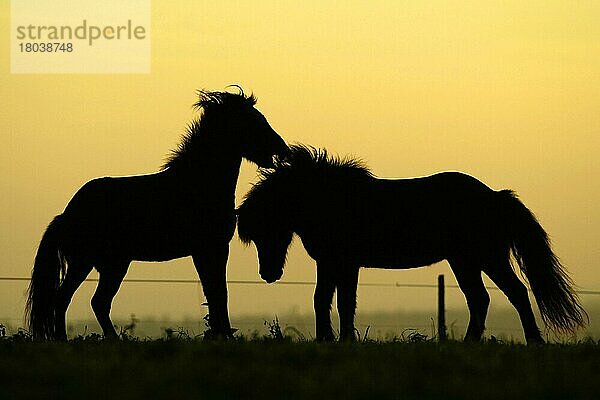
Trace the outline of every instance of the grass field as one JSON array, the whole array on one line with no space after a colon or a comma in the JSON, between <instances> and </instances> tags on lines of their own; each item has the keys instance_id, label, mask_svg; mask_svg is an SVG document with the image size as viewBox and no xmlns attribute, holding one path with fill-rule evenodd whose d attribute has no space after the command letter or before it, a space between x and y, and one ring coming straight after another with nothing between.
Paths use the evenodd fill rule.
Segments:
<instances>
[{"instance_id":1,"label":"grass field","mask_svg":"<svg viewBox=\"0 0 600 400\"><path fill-rule=\"evenodd\" d=\"M340 343L326 344L277 337L277 331L264 337L238 338L229 342L209 341L188 337L178 338L177 332L162 340L140 340L129 337L120 342L105 342L95 335L77 338L66 343L33 343L21 334L0 339L0 399L46 398L81 399L87 398L126 399L159 398L185 399L189 398L278 399L312 398L351 399L355 398L474 399L595 399L600 391L600 343L590 340L574 344L556 344L528 347L523 345L488 341L481 344L466 344L455 342L438 343L417 335L385 342L377 341L349 344Z\"/></svg>"}]
</instances>

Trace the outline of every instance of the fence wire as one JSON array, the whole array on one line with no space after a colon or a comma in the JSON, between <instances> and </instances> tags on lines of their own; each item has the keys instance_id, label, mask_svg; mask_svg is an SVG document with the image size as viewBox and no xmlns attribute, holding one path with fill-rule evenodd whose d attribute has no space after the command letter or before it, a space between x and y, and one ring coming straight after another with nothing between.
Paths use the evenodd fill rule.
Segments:
<instances>
[{"instance_id":1,"label":"fence wire","mask_svg":"<svg viewBox=\"0 0 600 400\"><path fill-rule=\"evenodd\" d=\"M437 288L437 284L419 284L395 282L386 283L378 282L359 282L357 286L366 287L384 287L407 288ZM127 278L122 281L128 283L151 283L174 284L200 284L200 280L196 279L147 279ZM266 282L257 280L227 280L227 283L233 285L268 285ZM317 282L309 281L278 281L277 285L287 285L314 286ZM584 295L600 295L600 290L578 289L576 293ZM30 281L30 277L0 277L0 281ZM459 289L459 285L447 284L444 286L447 288ZM83 282L98 282L99 278L88 278ZM499 290L496 286L484 286L489 290Z\"/></svg>"}]
</instances>

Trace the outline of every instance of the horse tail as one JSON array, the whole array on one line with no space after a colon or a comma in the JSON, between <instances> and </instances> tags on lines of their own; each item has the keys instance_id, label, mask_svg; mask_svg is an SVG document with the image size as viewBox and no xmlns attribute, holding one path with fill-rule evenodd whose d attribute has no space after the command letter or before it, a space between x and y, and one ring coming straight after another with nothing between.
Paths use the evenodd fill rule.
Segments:
<instances>
[{"instance_id":1,"label":"horse tail","mask_svg":"<svg viewBox=\"0 0 600 400\"><path fill-rule=\"evenodd\" d=\"M25 313L29 329L34 339L46 340L55 338L55 331L56 317L55 313L56 295L66 268L65 258L60 249L60 238L62 215L58 215L51 221L42 237L35 259L28 291Z\"/></svg>"},{"instance_id":2,"label":"horse tail","mask_svg":"<svg viewBox=\"0 0 600 400\"><path fill-rule=\"evenodd\" d=\"M518 198L515 193L510 190L503 190L497 193L501 196L502 212L502 217L508 226L510 249L520 269L528 280L546 326L556 332L565 333L572 333L578 328L584 326L589 319L581 305L573 287L573 282L555 254L551 247L550 239L534 215Z\"/></svg>"}]
</instances>

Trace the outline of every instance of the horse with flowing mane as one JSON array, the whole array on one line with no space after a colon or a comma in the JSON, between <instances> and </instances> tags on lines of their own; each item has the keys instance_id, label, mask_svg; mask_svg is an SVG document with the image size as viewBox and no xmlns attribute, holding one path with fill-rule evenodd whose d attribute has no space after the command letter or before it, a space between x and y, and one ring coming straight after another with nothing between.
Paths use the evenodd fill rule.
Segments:
<instances>
[{"instance_id":1,"label":"horse with flowing mane","mask_svg":"<svg viewBox=\"0 0 600 400\"><path fill-rule=\"evenodd\" d=\"M570 278L552 250L548 236L530 210L509 190L495 191L471 176L456 172L445 172L425 177L393 180L376 178L359 159L330 157L325 150L295 145L286 159L277 163L275 169L262 171L262 178L249 192L237 211L239 237L246 244L253 242L257 248L261 277L270 283L282 278L286 255L294 233L300 237L307 252L317 262L317 282L314 297L316 321L316 336L318 340L334 340L329 311L335 289L340 320L340 338L352 340L355 334L354 321L359 267L401 269L425 266L447 259L466 300L471 315L464 340L480 340L483 333L490 299L482 280L482 271L502 290L519 314L527 342L544 342L533 313L526 286L519 280L514 270L517 266L528 280L546 325L557 332L571 332L584 324L587 317L579 302Z\"/></svg>"},{"instance_id":2,"label":"horse with flowing mane","mask_svg":"<svg viewBox=\"0 0 600 400\"><path fill-rule=\"evenodd\" d=\"M77 191L62 213L54 218L43 235L34 263L26 308L30 331L35 339L66 339L65 319L66 311L74 293L95 266L99 273L99 283L91 301L92 307L105 337L117 337L109 315L112 302L132 261L164 261L191 255L202 285L209 307L211 333L218 336L230 336L232 332L227 307L226 267L230 242L235 230L235 190L242 158L252 161L261 167L273 168L273 157L285 155L289 150L285 142L273 129L262 114L255 108L256 98L252 95L248 96L238 87L240 93L199 91L199 100L194 106L203 113L188 126L187 133L159 172L147 175L97 178L90 181Z\"/></svg>"}]
</instances>

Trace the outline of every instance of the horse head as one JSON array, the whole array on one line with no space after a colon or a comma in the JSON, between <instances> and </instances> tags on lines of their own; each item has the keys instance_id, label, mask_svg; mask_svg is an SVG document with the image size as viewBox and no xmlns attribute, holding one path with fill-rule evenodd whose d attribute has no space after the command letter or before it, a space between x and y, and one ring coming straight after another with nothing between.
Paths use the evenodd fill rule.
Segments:
<instances>
[{"instance_id":1,"label":"horse head","mask_svg":"<svg viewBox=\"0 0 600 400\"><path fill-rule=\"evenodd\" d=\"M262 279L269 283L273 283L282 277L288 249L292 241L293 233L289 225L289 216L283 210L283 204L287 201L286 196L275 187L261 187L260 183L255 185L245 198L241 206L236 210L238 223L238 234L243 243L247 245L254 243L257 249L259 264L259 273Z\"/></svg>"},{"instance_id":2,"label":"horse head","mask_svg":"<svg viewBox=\"0 0 600 400\"><path fill-rule=\"evenodd\" d=\"M263 114L255 108L257 98L252 94L246 96L240 86L232 85L238 88L239 93L223 92L216 92L198 91L199 99L194 106L204 111L203 119L213 122L225 146L235 148L242 157L264 168L274 168L274 157L284 159L289 153L289 148L287 144L271 126Z\"/></svg>"},{"instance_id":3,"label":"horse head","mask_svg":"<svg viewBox=\"0 0 600 400\"><path fill-rule=\"evenodd\" d=\"M273 236L269 238L265 238L255 239L254 242L257 250L259 263L259 274L264 281L271 283L278 281L282 277L284 270L288 248L292 240L292 233L288 232L281 235Z\"/></svg>"}]
</instances>

